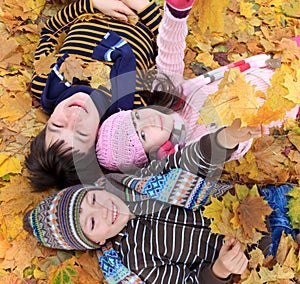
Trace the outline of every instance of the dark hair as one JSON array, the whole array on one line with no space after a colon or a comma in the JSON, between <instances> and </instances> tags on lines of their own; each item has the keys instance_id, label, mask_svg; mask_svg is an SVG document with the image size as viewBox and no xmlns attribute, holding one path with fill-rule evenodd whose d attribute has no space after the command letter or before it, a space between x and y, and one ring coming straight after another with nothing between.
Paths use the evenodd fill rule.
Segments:
<instances>
[{"instance_id":1,"label":"dark hair","mask_svg":"<svg viewBox=\"0 0 300 284\"><path fill-rule=\"evenodd\" d=\"M30 153L26 156L25 165L29 172L28 178L35 191L43 191L52 188L62 189L66 187L80 183L94 183L101 175L101 169L97 160L94 147L92 147L87 154L79 153L79 151L73 151L71 147L64 147L65 143L63 140L56 140L47 150L45 146L46 126L32 141L30 147Z\"/></svg>"},{"instance_id":2,"label":"dark hair","mask_svg":"<svg viewBox=\"0 0 300 284\"><path fill-rule=\"evenodd\" d=\"M30 215L31 211L32 210L28 211L24 214L23 219L23 229L30 233L33 233L33 229L29 222L28 217L29 219L29 213Z\"/></svg>"},{"instance_id":3,"label":"dark hair","mask_svg":"<svg viewBox=\"0 0 300 284\"><path fill-rule=\"evenodd\" d=\"M152 89L153 90L149 90L149 83L148 81L152 79L144 80L146 81L144 90L138 92L148 105L157 106L161 106L165 108L170 110L177 111L182 110L185 105L185 99L181 87L176 87L169 77L165 74L159 74L159 76L155 77L154 85Z\"/></svg>"}]
</instances>

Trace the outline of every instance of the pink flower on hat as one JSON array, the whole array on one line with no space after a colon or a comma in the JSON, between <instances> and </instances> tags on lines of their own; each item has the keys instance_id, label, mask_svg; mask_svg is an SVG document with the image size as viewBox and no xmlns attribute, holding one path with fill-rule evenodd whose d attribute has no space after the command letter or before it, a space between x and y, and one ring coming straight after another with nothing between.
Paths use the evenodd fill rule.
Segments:
<instances>
[{"instance_id":1,"label":"pink flower on hat","mask_svg":"<svg viewBox=\"0 0 300 284\"><path fill-rule=\"evenodd\" d=\"M121 111L112 115L103 122L98 132L98 137L96 145L96 152L99 163L106 168L113 171L127 171L135 168L136 167L141 167L148 162L148 159L141 142L136 132L132 119L132 110Z\"/></svg>"}]
</instances>

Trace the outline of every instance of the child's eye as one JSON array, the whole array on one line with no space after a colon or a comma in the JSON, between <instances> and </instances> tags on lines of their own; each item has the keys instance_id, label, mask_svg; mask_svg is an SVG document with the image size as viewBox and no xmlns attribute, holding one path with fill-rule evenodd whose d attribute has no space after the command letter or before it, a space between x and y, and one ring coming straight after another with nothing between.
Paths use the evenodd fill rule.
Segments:
<instances>
[{"instance_id":1,"label":"child's eye","mask_svg":"<svg viewBox=\"0 0 300 284\"><path fill-rule=\"evenodd\" d=\"M140 136L145 142L146 140L146 135L144 131L140 131Z\"/></svg>"},{"instance_id":2,"label":"child's eye","mask_svg":"<svg viewBox=\"0 0 300 284\"><path fill-rule=\"evenodd\" d=\"M93 230L95 225L95 220L93 216L91 219L91 232Z\"/></svg>"},{"instance_id":3,"label":"child's eye","mask_svg":"<svg viewBox=\"0 0 300 284\"><path fill-rule=\"evenodd\" d=\"M140 115L139 115L138 111L135 111L134 114L136 119L140 119Z\"/></svg>"},{"instance_id":4,"label":"child's eye","mask_svg":"<svg viewBox=\"0 0 300 284\"><path fill-rule=\"evenodd\" d=\"M55 123L52 123L53 126L57 128L62 128L62 126Z\"/></svg>"},{"instance_id":5,"label":"child's eye","mask_svg":"<svg viewBox=\"0 0 300 284\"><path fill-rule=\"evenodd\" d=\"M78 131L77 132L80 136L87 137L88 135L82 132Z\"/></svg>"},{"instance_id":6,"label":"child's eye","mask_svg":"<svg viewBox=\"0 0 300 284\"><path fill-rule=\"evenodd\" d=\"M96 202L96 197L94 193L93 195L92 204L93 206Z\"/></svg>"}]
</instances>

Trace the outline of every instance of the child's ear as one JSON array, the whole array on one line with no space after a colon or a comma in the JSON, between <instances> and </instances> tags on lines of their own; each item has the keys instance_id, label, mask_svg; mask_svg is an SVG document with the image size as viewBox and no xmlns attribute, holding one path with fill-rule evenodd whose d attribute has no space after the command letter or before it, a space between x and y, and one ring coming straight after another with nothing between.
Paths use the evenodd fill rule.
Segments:
<instances>
[{"instance_id":1,"label":"child's ear","mask_svg":"<svg viewBox=\"0 0 300 284\"><path fill-rule=\"evenodd\" d=\"M106 242L105 238L103 241L97 243L101 246L104 245Z\"/></svg>"}]
</instances>

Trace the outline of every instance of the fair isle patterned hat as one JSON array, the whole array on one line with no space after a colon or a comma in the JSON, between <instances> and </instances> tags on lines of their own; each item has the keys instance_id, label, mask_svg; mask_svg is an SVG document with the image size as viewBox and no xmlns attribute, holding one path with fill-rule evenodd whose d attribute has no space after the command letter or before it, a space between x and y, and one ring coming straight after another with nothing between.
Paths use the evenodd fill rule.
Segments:
<instances>
[{"instance_id":1,"label":"fair isle patterned hat","mask_svg":"<svg viewBox=\"0 0 300 284\"><path fill-rule=\"evenodd\" d=\"M83 199L88 190L94 189L94 187L85 187L82 185L77 185L65 189L51 195L45 199L35 208L29 213L28 218L29 224L31 225L34 234L37 238L44 246L56 249L73 250L86 250L99 248L99 245L89 240L84 234L81 228L79 220L80 206Z\"/></svg>"}]
</instances>

